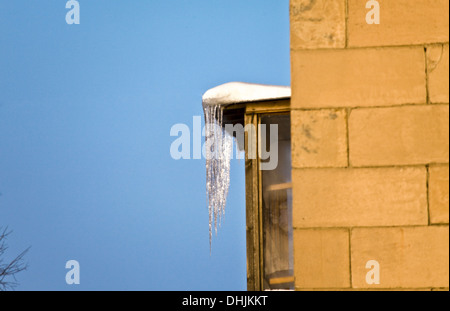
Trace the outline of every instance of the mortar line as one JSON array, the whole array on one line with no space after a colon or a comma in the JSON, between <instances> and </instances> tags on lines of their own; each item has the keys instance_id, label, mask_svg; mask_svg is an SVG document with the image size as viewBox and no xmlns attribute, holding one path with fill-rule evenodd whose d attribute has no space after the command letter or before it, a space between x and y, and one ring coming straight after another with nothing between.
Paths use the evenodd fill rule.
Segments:
<instances>
[{"instance_id":1,"label":"mortar line","mask_svg":"<svg viewBox=\"0 0 450 311\"><path fill-rule=\"evenodd\" d=\"M353 284L352 269L352 256L351 249L352 251L351 244L352 228L350 228L348 229L349 235L349 269L350 283L350 287L353 288Z\"/></svg>"},{"instance_id":2,"label":"mortar line","mask_svg":"<svg viewBox=\"0 0 450 311\"><path fill-rule=\"evenodd\" d=\"M412 107L417 107L440 106L449 106L449 103L435 103L429 104L425 102L423 103L418 103L412 104L410 103L394 105L388 105L360 106L338 106L332 107L334 106L314 107L307 107L301 108L291 107L291 111L307 111L330 110L337 110L350 109L354 110L373 109L393 108Z\"/></svg>"},{"instance_id":3,"label":"mortar line","mask_svg":"<svg viewBox=\"0 0 450 311\"><path fill-rule=\"evenodd\" d=\"M349 43L349 28L348 30L349 21L348 23L349 17L349 7L348 0L346 0L345 3L345 47L347 50Z\"/></svg>"},{"instance_id":4,"label":"mortar line","mask_svg":"<svg viewBox=\"0 0 450 311\"><path fill-rule=\"evenodd\" d=\"M430 101L429 86L429 79L428 64L428 60L427 53L428 55L428 50L427 46L424 46L425 68L425 79L426 95L426 99L427 105L430 105Z\"/></svg>"},{"instance_id":5,"label":"mortar line","mask_svg":"<svg viewBox=\"0 0 450 311\"><path fill-rule=\"evenodd\" d=\"M431 226L431 219L430 202L430 189L429 185L430 181L430 165L428 165L426 166L427 174L426 184L427 198L427 209L428 221L428 225Z\"/></svg>"},{"instance_id":6,"label":"mortar line","mask_svg":"<svg viewBox=\"0 0 450 311\"><path fill-rule=\"evenodd\" d=\"M400 48L418 48L423 47L425 43L427 46L434 45L447 45L450 43L447 41L443 41L439 42L432 42L412 44L389 45L385 45L363 46L348 46L347 49L350 50L355 50L376 49ZM317 51L341 51L346 50L338 47L334 48L324 47L320 47L318 48L290 48L291 53L292 52L304 52L308 51L312 52Z\"/></svg>"},{"instance_id":7,"label":"mortar line","mask_svg":"<svg viewBox=\"0 0 450 311\"><path fill-rule=\"evenodd\" d=\"M409 168L424 168L428 165L439 166L447 166L450 164L446 162L437 162L435 163L410 164L399 165L401 164L395 165L376 165L356 166L352 166L351 169L392 169L396 168L400 169ZM350 169L350 168L342 166L335 166L313 167L299 167L295 166L291 168L297 170L332 170L330 169L339 170L345 170Z\"/></svg>"},{"instance_id":8,"label":"mortar line","mask_svg":"<svg viewBox=\"0 0 450 311\"><path fill-rule=\"evenodd\" d=\"M352 167L350 159L350 141L349 124L349 120L351 112L352 111L351 108L347 108L346 111L346 130L347 148L347 164L350 169Z\"/></svg>"},{"instance_id":9,"label":"mortar line","mask_svg":"<svg viewBox=\"0 0 450 311\"><path fill-rule=\"evenodd\" d=\"M339 225L341 226L319 227L298 227L294 226L293 229L296 230L300 231L311 230L315 231L334 230L343 230L347 231L350 227L352 230L357 229L390 229L413 228L417 228L440 227L449 227L449 223L440 223L438 224L434 224L430 225L430 226L426 224L416 225L387 225L385 226L381 225L369 226L371 225L361 226L345 226Z\"/></svg>"}]
</instances>

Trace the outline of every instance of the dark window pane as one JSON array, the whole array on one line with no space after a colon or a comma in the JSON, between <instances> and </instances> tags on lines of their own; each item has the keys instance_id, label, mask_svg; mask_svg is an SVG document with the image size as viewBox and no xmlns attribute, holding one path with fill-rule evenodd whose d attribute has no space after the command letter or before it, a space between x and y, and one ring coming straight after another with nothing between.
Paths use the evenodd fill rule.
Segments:
<instances>
[{"instance_id":1,"label":"dark window pane","mask_svg":"<svg viewBox=\"0 0 450 311\"><path fill-rule=\"evenodd\" d=\"M266 125L267 137L262 136L262 147L272 154L275 150L271 150L270 142L270 124L278 125L278 166L273 170L264 170L261 172L262 176L262 198L263 232L264 274L264 289L294 289L293 256L292 201L291 161L290 114L261 115L261 125ZM261 161L264 162L271 161L269 159Z\"/></svg>"}]
</instances>

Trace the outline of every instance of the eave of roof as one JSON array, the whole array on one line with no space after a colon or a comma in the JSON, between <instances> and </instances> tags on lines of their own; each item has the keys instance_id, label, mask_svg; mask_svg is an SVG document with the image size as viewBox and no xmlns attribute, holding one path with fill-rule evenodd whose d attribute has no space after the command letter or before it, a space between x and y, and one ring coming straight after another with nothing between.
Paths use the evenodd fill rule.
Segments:
<instances>
[{"instance_id":1,"label":"eave of roof","mask_svg":"<svg viewBox=\"0 0 450 311\"><path fill-rule=\"evenodd\" d=\"M291 88L288 86L280 86L256 84L237 82L230 82L213 88L207 91L203 96L202 101L204 107L217 105L226 106L237 104L284 99L289 99L291 96Z\"/></svg>"}]
</instances>

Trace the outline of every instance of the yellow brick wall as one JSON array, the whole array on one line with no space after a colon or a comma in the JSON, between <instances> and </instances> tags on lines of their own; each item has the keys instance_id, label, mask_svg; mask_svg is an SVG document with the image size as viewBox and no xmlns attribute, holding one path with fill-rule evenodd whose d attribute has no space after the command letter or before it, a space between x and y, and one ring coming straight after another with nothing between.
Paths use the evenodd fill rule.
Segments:
<instances>
[{"instance_id":1,"label":"yellow brick wall","mask_svg":"<svg viewBox=\"0 0 450 311\"><path fill-rule=\"evenodd\" d=\"M293 205L295 285L298 290L448 290L449 280L449 0L380 0L380 25L366 23L366 0L290 0L292 93L291 108L292 129ZM368 284L365 279L369 269L365 267L369 260L376 260L380 265L380 284Z\"/></svg>"}]
</instances>

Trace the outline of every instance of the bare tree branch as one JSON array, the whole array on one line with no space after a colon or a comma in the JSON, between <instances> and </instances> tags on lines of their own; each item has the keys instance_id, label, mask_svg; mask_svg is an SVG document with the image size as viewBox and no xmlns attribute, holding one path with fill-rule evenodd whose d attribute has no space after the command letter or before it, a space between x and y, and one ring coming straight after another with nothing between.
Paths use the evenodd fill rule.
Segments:
<instances>
[{"instance_id":1,"label":"bare tree branch","mask_svg":"<svg viewBox=\"0 0 450 311\"><path fill-rule=\"evenodd\" d=\"M5 259L4 257L8 248L6 241L8 237L13 231L8 231L7 226L3 231L0 226L0 291L13 290L18 285L16 275L17 274L27 269L28 265L24 261L24 257L30 248L28 248L13 259L12 261L5 263Z\"/></svg>"}]
</instances>

